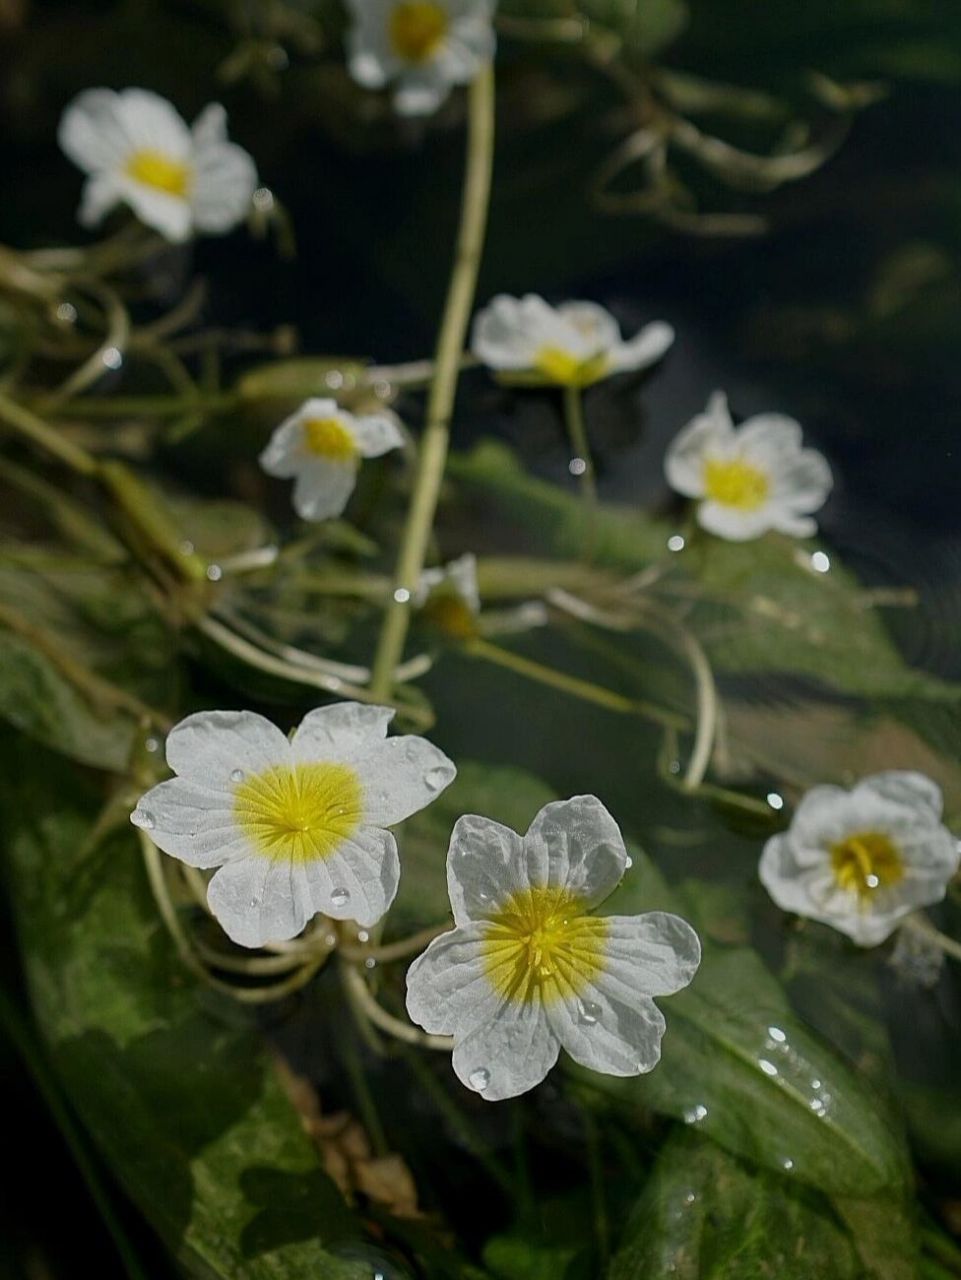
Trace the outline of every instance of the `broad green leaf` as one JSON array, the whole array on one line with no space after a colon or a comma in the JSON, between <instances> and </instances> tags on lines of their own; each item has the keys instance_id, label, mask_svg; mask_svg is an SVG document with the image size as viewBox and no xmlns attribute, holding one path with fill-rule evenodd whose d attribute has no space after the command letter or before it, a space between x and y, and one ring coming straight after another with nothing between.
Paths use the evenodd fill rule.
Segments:
<instances>
[{"instance_id":1,"label":"broad green leaf","mask_svg":"<svg viewBox=\"0 0 961 1280\"><path fill-rule=\"evenodd\" d=\"M706 942L701 968L689 988L661 1003L667 1022L661 1063L648 1075L624 1081L595 1075L584 1078L598 1090L632 1109L653 1109L684 1121L739 1156L833 1195L864 1197L904 1183L906 1163L902 1134L883 1100L826 1044L809 1031L791 1009L784 992L754 951L741 947L722 950ZM647 860L637 853L625 881L604 907L614 914L666 908L684 914L683 906Z\"/></svg>"},{"instance_id":2,"label":"broad green leaf","mask_svg":"<svg viewBox=\"0 0 961 1280\"><path fill-rule=\"evenodd\" d=\"M686 579L697 589L686 621L699 638L713 664L719 671L754 676L773 672L811 677L834 689L855 695L959 700L961 687L911 668L900 655L871 599L832 554L830 572L816 574L809 565L814 546L773 534L745 543L727 542L699 531L681 554L666 553L667 538L676 528L633 509L607 504L596 513L595 562L630 573L669 561L673 585ZM582 550L585 536L584 511L578 495L526 474L511 451L499 443L483 442L469 455L452 458L451 471L465 485L478 490L529 529L534 540L558 556L574 557Z\"/></svg>"},{"instance_id":3,"label":"broad green leaf","mask_svg":"<svg viewBox=\"0 0 961 1280\"><path fill-rule=\"evenodd\" d=\"M0 795L4 815L12 899L34 1013L70 1099L118 1179L167 1243L193 1274L235 1280L370 1280L370 1268L345 1260L361 1249L359 1228L326 1175L281 1089L259 1035L231 1004L213 1004L179 966L150 897L132 832L112 836L97 850L86 840L95 817L94 798L79 789L66 765L37 751L19 757L7 752Z\"/></svg>"},{"instance_id":4,"label":"broad green leaf","mask_svg":"<svg viewBox=\"0 0 961 1280\"><path fill-rule=\"evenodd\" d=\"M692 1133L678 1133L665 1145L625 1230L622 1246L610 1267L610 1280L741 1280L768 1276L786 1280L859 1280L863 1275L852 1241L823 1197L764 1171L755 1170Z\"/></svg>"}]
</instances>

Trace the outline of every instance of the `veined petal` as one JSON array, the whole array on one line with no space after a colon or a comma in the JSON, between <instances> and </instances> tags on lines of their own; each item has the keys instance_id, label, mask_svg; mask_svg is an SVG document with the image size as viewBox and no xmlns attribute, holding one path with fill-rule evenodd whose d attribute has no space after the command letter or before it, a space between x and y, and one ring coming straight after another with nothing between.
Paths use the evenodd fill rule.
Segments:
<instances>
[{"instance_id":1,"label":"veined petal","mask_svg":"<svg viewBox=\"0 0 961 1280\"><path fill-rule=\"evenodd\" d=\"M198 230L214 234L225 233L244 220L250 211L252 197L258 182L256 167L248 153L234 143L223 142L208 142L198 146L196 153L194 182L190 201L194 225Z\"/></svg>"},{"instance_id":2,"label":"veined petal","mask_svg":"<svg viewBox=\"0 0 961 1280\"><path fill-rule=\"evenodd\" d=\"M665 1017L650 998L639 998L626 1005L598 986L587 989L583 995L575 1000L556 1002L547 1007L547 1016L552 1030L567 1053L579 1064L603 1073L621 1077L630 1077L651 1071L660 1060L660 1044L666 1028Z\"/></svg>"},{"instance_id":3,"label":"veined petal","mask_svg":"<svg viewBox=\"0 0 961 1280\"><path fill-rule=\"evenodd\" d=\"M302 866L288 860L275 860L252 856L227 863L213 876L208 887L208 905L228 936L239 945L250 948L260 947L269 942L288 940L298 935L314 912Z\"/></svg>"},{"instance_id":4,"label":"veined petal","mask_svg":"<svg viewBox=\"0 0 961 1280\"><path fill-rule=\"evenodd\" d=\"M541 1082L557 1061L560 1045L539 1001L527 1003L506 1002L491 1017L457 1042L452 1055L452 1066L461 1082L490 1102L523 1094Z\"/></svg>"},{"instance_id":5,"label":"veined petal","mask_svg":"<svg viewBox=\"0 0 961 1280\"><path fill-rule=\"evenodd\" d=\"M387 729L395 714L394 708L377 706L356 702L341 702L317 708L306 715L291 739L291 750L294 761L336 760L341 761L352 760L386 738Z\"/></svg>"},{"instance_id":6,"label":"veined petal","mask_svg":"<svg viewBox=\"0 0 961 1280\"><path fill-rule=\"evenodd\" d=\"M400 873L400 866L396 842L391 833L376 827L362 825L328 857L301 863L314 912L319 911L333 918L352 920L365 927L373 926L385 915L396 895Z\"/></svg>"},{"instance_id":7,"label":"veined petal","mask_svg":"<svg viewBox=\"0 0 961 1280\"><path fill-rule=\"evenodd\" d=\"M364 788L365 821L377 826L390 826L400 822L427 806L451 783L456 775L456 768L446 755L427 740L413 735L389 738L370 747L353 762Z\"/></svg>"},{"instance_id":8,"label":"veined petal","mask_svg":"<svg viewBox=\"0 0 961 1280\"><path fill-rule=\"evenodd\" d=\"M126 135L133 149L148 149L157 151L169 157L183 159L190 156L192 145L190 132L184 120L169 101L150 91L137 88L129 88L118 93L119 108Z\"/></svg>"},{"instance_id":9,"label":"veined petal","mask_svg":"<svg viewBox=\"0 0 961 1280\"><path fill-rule=\"evenodd\" d=\"M552 802L543 807L533 821L524 839L527 885L564 889L591 907L603 901L619 883L626 869L627 855L620 829L603 804L595 796L577 796L567 800Z\"/></svg>"},{"instance_id":10,"label":"veined petal","mask_svg":"<svg viewBox=\"0 0 961 1280\"><path fill-rule=\"evenodd\" d=\"M522 837L506 826L479 815L464 815L456 822L452 832L447 862L448 889L455 923L461 927L492 915L499 901L528 887L524 872L524 846Z\"/></svg>"},{"instance_id":11,"label":"veined petal","mask_svg":"<svg viewBox=\"0 0 961 1280\"><path fill-rule=\"evenodd\" d=\"M607 928L604 969L595 982L597 988L629 1005L636 995L644 998L672 995L689 984L697 971L701 957L701 944L696 931L681 917L667 912L651 912L636 916L604 916Z\"/></svg>"},{"instance_id":12,"label":"veined petal","mask_svg":"<svg viewBox=\"0 0 961 1280\"><path fill-rule=\"evenodd\" d=\"M259 774L274 766L290 762L289 741L279 728L263 716L247 711L205 711L188 716L172 729L166 740L166 756L169 767L177 774L209 789L228 790L239 780L235 774Z\"/></svg>"},{"instance_id":13,"label":"veined petal","mask_svg":"<svg viewBox=\"0 0 961 1280\"><path fill-rule=\"evenodd\" d=\"M492 1017L502 999L486 976L484 964L483 924L457 928L434 939L423 954L412 963L407 974L407 1011L414 1022L430 1033L443 1035L468 1034L471 1029Z\"/></svg>"},{"instance_id":14,"label":"veined petal","mask_svg":"<svg viewBox=\"0 0 961 1280\"><path fill-rule=\"evenodd\" d=\"M233 798L227 791L214 789L192 780L175 778L163 782L150 789L140 800L132 818L135 824L148 832L155 844L163 851L194 867L208 868L251 853L250 845L234 816Z\"/></svg>"},{"instance_id":15,"label":"veined petal","mask_svg":"<svg viewBox=\"0 0 961 1280\"><path fill-rule=\"evenodd\" d=\"M892 770L882 772L861 780L855 788L855 792L868 792L884 799L914 809L928 810L935 819L940 820L943 808L942 791L934 781L917 771Z\"/></svg>"}]
</instances>

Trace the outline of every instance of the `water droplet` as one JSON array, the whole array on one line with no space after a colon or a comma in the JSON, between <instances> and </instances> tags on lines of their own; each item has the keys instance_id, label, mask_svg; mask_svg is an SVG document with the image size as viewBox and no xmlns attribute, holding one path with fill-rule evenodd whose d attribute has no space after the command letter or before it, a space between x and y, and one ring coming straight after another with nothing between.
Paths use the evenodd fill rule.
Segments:
<instances>
[{"instance_id":1,"label":"water droplet","mask_svg":"<svg viewBox=\"0 0 961 1280\"><path fill-rule=\"evenodd\" d=\"M357 933L357 938L360 943L367 943L369 940L369 931L360 928Z\"/></svg>"},{"instance_id":2,"label":"water droplet","mask_svg":"<svg viewBox=\"0 0 961 1280\"><path fill-rule=\"evenodd\" d=\"M369 970L373 970L376 966L376 959L373 957L369 957L364 961L365 968Z\"/></svg>"},{"instance_id":3,"label":"water droplet","mask_svg":"<svg viewBox=\"0 0 961 1280\"><path fill-rule=\"evenodd\" d=\"M450 774L448 769L443 766L436 766L427 771L425 778L425 783L428 789L435 791L443 787L450 780Z\"/></svg>"},{"instance_id":4,"label":"water droplet","mask_svg":"<svg viewBox=\"0 0 961 1280\"><path fill-rule=\"evenodd\" d=\"M770 1077L774 1077L778 1075L778 1070L776 1066L768 1060L763 1058L758 1060L758 1065L763 1072Z\"/></svg>"},{"instance_id":5,"label":"water droplet","mask_svg":"<svg viewBox=\"0 0 961 1280\"><path fill-rule=\"evenodd\" d=\"M233 769L230 774L230 780L235 783L242 782L245 776L243 769Z\"/></svg>"},{"instance_id":6,"label":"water droplet","mask_svg":"<svg viewBox=\"0 0 961 1280\"><path fill-rule=\"evenodd\" d=\"M598 1021L602 1012L601 1008L598 1004L588 1001L583 1001L580 1006L578 1019L581 1024L588 1026L594 1026Z\"/></svg>"},{"instance_id":7,"label":"water droplet","mask_svg":"<svg viewBox=\"0 0 961 1280\"><path fill-rule=\"evenodd\" d=\"M221 580L223 576L223 568L218 564L212 563L207 566L206 573L207 579L212 582L217 582Z\"/></svg>"},{"instance_id":8,"label":"water droplet","mask_svg":"<svg viewBox=\"0 0 961 1280\"><path fill-rule=\"evenodd\" d=\"M809 1105L811 1110L818 1116L825 1116L827 1109L825 1103L819 1098L811 1098Z\"/></svg>"},{"instance_id":9,"label":"water droplet","mask_svg":"<svg viewBox=\"0 0 961 1280\"><path fill-rule=\"evenodd\" d=\"M194 543L189 539L184 539L179 543L179 548L182 554L189 556L194 554L195 548Z\"/></svg>"},{"instance_id":10,"label":"water droplet","mask_svg":"<svg viewBox=\"0 0 961 1280\"><path fill-rule=\"evenodd\" d=\"M251 898L249 901L249 906L252 908L256 908L259 904L259 900L256 898Z\"/></svg>"},{"instance_id":11,"label":"water droplet","mask_svg":"<svg viewBox=\"0 0 961 1280\"><path fill-rule=\"evenodd\" d=\"M794 1162L792 1158L785 1157L781 1162L782 1168L787 1172L793 1171L794 1167Z\"/></svg>"},{"instance_id":12,"label":"water droplet","mask_svg":"<svg viewBox=\"0 0 961 1280\"><path fill-rule=\"evenodd\" d=\"M696 1195L692 1192L688 1192L684 1198L686 1204L692 1204L696 1202Z\"/></svg>"},{"instance_id":13,"label":"water droplet","mask_svg":"<svg viewBox=\"0 0 961 1280\"><path fill-rule=\"evenodd\" d=\"M344 383L344 377L342 372L338 370L329 370L325 376L324 382L328 388L334 390L340 389Z\"/></svg>"},{"instance_id":14,"label":"water droplet","mask_svg":"<svg viewBox=\"0 0 961 1280\"><path fill-rule=\"evenodd\" d=\"M574 476L581 476L585 474L587 470L587 464L585 459L581 457L575 456L570 459L568 466L570 474Z\"/></svg>"},{"instance_id":15,"label":"water droplet","mask_svg":"<svg viewBox=\"0 0 961 1280\"><path fill-rule=\"evenodd\" d=\"M878 887L880 883L879 877L876 874L870 873L865 876L865 882L868 887L873 889Z\"/></svg>"},{"instance_id":16,"label":"water droplet","mask_svg":"<svg viewBox=\"0 0 961 1280\"><path fill-rule=\"evenodd\" d=\"M784 805L784 798L778 793L773 791L767 794L766 799L767 803L772 810L779 811L783 809Z\"/></svg>"},{"instance_id":17,"label":"water droplet","mask_svg":"<svg viewBox=\"0 0 961 1280\"><path fill-rule=\"evenodd\" d=\"M667 541L668 550L675 553L683 550L686 544L685 538L679 534L674 534L669 537Z\"/></svg>"},{"instance_id":18,"label":"water droplet","mask_svg":"<svg viewBox=\"0 0 961 1280\"><path fill-rule=\"evenodd\" d=\"M683 1113L683 1118L686 1124L697 1124L708 1116L708 1108L702 1104L697 1104L685 1109Z\"/></svg>"},{"instance_id":19,"label":"water droplet","mask_svg":"<svg viewBox=\"0 0 961 1280\"><path fill-rule=\"evenodd\" d=\"M335 947L337 942L336 934L330 933L324 936L324 944L329 948Z\"/></svg>"},{"instance_id":20,"label":"water droplet","mask_svg":"<svg viewBox=\"0 0 961 1280\"><path fill-rule=\"evenodd\" d=\"M145 739L144 745L146 752L153 754L159 751L161 743L158 737L150 736Z\"/></svg>"},{"instance_id":21,"label":"water droplet","mask_svg":"<svg viewBox=\"0 0 961 1280\"><path fill-rule=\"evenodd\" d=\"M780 1028L772 1025L768 1027L768 1034L771 1039L780 1044L783 1044L787 1038L786 1033Z\"/></svg>"},{"instance_id":22,"label":"water droplet","mask_svg":"<svg viewBox=\"0 0 961 1280\"><path fill-rule=\"evenodd\" d=\"M633 865L633 859L628 855L625 860L625 870L631 869Z\"/></svg>"},{"instance_id":23,"label":"water droplet","mask_svg":"<svg viewBox=\"0 0 961 1280\"><path fill-rule=\"evenodd\" d=\"M70 302L62 302L56 308L56 317L61 323L73 325L77 319L77 310Z\"/></svg>"},{"instance_id":24,"label":"water droplet","mask_svg":"<svg viewBox=\"0 0 961 1280\"><path fill-rule=\"evenodd\" d=\"M342 908L346 906L350 900L350 895L349 891L343 888L335 888L331 894L331 901L332 905L338 908Z\"/></svg>"},{"instance_id":25,"label":"water droplet","mask_svg":"<svg viewBox=\"0 0 961 1280\"><path fill-rule=\"evenodd\" d=\"M681 762L676 759L670 761L668 767L670 774L679 774L681 770Z\"/></svg>"},{"instance_id":26,"label":"water droplet","mask_svg":"<svg viewBox=\"0 0 961 1280\"><path fill-rule=\"evenodd\" d=\"M490 1074L488 1070L480 1066L470 1073L468 1079L470 1087L479 1092L483 1092L488 1086L490 1082Z\"/></svg>"},{"instance_id":27,"label":"water droplet","mask_svg":"<svg viewBox=\"0 0 961 1280\"><path fill-rule=\"evenodd\" d=\"M123 363L123 353L115 346L109 346L102 351L101 356L101 361L108 369L115 370L120 369Z\"/></svg>"},{"instance_id":28,"label":"water droplet","mask_svg":"<svg viewBox=\"0 0 961 1280\"><path fill-rule=\"evenodd\" d=\"M266 187L259 187L254 192L252 196L252 202L255 208L261 212L268 212L274 207L274 197L272 191Z\"/></svg>"},{"instance_id":29,"label":"water droplet","mask_svg":"<svg viewBox=\"0 0 961 1280\"><path fill-rule=\"evenodd\" d=\"M149 811L138 808L131 813L131 822L136 826L144 830L149 831L155 829L155 821L154 817Z\"/></svg>"},{"instance_id":30,"label":"water droplet","mask_svg":"<svg viewBox=\"0 0 961 1280\"><path fill-rule=\"evenodd\" d=\"M811 556L811 569L818 573L827 573L831 567L831 562L829 556L822 551L816 551Z\"/></svg>"},{"instance_id":31,"label":"water droplet","mask_svg":"<svg viewBox=\"0 0 961 1280\"><path fill-rule=\"evenodd\" d=\"M402 587L396 589L393 594L394 601L400 604L404 604L410 601L411 595L410 591L407 589Z\"/></svg>"}]
</instances>

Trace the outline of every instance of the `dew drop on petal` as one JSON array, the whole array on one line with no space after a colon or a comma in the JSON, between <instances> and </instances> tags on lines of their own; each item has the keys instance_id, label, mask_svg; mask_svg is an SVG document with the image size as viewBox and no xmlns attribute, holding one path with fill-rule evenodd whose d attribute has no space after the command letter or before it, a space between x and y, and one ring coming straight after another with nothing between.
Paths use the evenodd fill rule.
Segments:
<instances>
[{"instance_id":1,"label":"dew drop on petal","mask_svg":"<svg viewBox=\"0 0 961 1280\"><path fill-rule=\"evenodd\" d=\"M332 905L338 908L342 908L346 906L350 900L350 894L348 890L344 888L335 888L331 894L331 901Z\"/></svg>"},{"instance_id":2,"label":"dew drop on petal","mask_svg":"<svg viewBox=\"0 0 961 1280\"><path fill-rule=\"evenodd\" d=\"M373 957L366 958L364 963L367 970L373 970L376 966L376 959Z\"/></svg>"},{"instance_id":3,"label":"dew drop on petal","mask_svg":"<svg viewBox=\"0 0 961 1280\"><path fill-rule=\"evenodd\" d=\"M479 1092L481 1092L487 1088L490 1082L490 1074L488 1070L480 1066L469 1074L468 1081L471 1088Z\"/></svg>"},{"instance_id":4,"label":"dew drop on petal","mask_svg":"<svg viewBox=\"0 0 961 1280\"><path fill-rule=\"evenodd\" d=\"M245 776L244 771L240 769L233 769L230 774L230 780L235 783L239 783L242 782Z\"/></svg>"},{"instance_id":5,"label":"dew drop on petal","mask_svg":"<svg viewBox=\"0 0 961 1280\"><path fill-rule=\"evenodd\" d=\"M598 1021L602 1012L601 1008L598 1004L588 1001L584 1001L580 1004L578 1020L581 1024L587 1026L594 1026Z\"/></svg>"},{"instance_id":6,"label":"dew drop on petal","mask_svg":"<svg viewBox=\"0 0 961 1280\"><path fill-rule=\"evenodd\" d=\"M138 808L131 815L131 820L134 825L144 830L149 831L155 829L155 821L154 817L149 811Z\"/></svg>"},{"instance_id":7,"label":"dew drop on petal","mask_svg":"<svg viewBox=\"0 0 961 1280\"><path fill-rule=\"evenodd\" d=\"M362 929L357 932L357 938L360 943L364 943L368 942L370 934L367 930Z\"/></svg>"},{"instance_id":8,"label":"dew drop on petal","mask_svg":"<svg viewBox=\"0 0 961 1280\"><path fill-rule=\"evenodd\" d=\"M425 777L425 783L429 790L435 791L440 789L448 779L448 770L442 766L436 766L428 771Z\"/></svg>"},{"instance_id":9,"label":"dew drop on petal","mask_svg":"<svg viewBox=\"0 0 961 1280\"><path fill-rule=\"evenodd\" d=\"M255 908L259 905L259 901L257 898L253 898L249 900L249 905L251 908Z\"/></svg>"},{"instance_id":10,"label":"dew drop on petal","mask_svg":"<svg viewBox=\"0 0 961 1280\"><path fill-rule=\"evenodd\" d=\"M625 870L630 870L633 865L633 859L628 855L625 860Z\"/></svg>"},{"instance_id":11,"label":"dew drop on petal","mask_svg":"<svg viewBox=\"0 0 961 1280\"><path fill-rule=\"evenodd\" d=\"M148 753L154 754L159 751L161 744L160 739L154 736L150 736L145 739L144 745L145 749Z\"/></svg>"}]
</instances>

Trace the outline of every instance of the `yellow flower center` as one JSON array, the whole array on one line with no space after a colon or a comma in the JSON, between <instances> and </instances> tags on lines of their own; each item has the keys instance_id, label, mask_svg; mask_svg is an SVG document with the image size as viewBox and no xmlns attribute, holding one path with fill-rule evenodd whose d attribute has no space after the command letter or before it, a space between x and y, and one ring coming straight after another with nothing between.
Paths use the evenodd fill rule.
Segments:
<instances>
[{"instance_id":1,"label":"yellow flower center","mask_svg":"<svg viewBox=\"0 0 961 1280\"><path fill-rule=\"evenodd\" d=\"M745 511L757 510L767 498L770 490L769 476L759 468L740 459L723 460L709 459L704 466L704 481L706 496L721 504Z\"/></svg>"},{"instance_id":2,"label":"yellow flower center","mask_svg":"<svg viewBox=\"0 0 961 1280\"><path fill-rule=\"evenodd\" d=\"M157 150L146 148L134 152L127 161L126 168L127 175L142 184L169 195L182 198L186 196L191 182L192 175L190 166L182 161L174 159Z\"/></svg>"},{"instance_id":3,"label":"yellow flower center","mask_svg":"<svg viewBox=\"0 0 961 1280\"><path fill-rule=\"evenodd\" d=\"M902 857L897 847L885 833L868 831L851 834L830 847L832 865L837 883L842 889L855 892L860 899L865 899L878 889L895 885L903 879L904 873Z\"/></svg>"},{"instance_id":4,"label":"yellow flower center","mask_svg":"<svg viewBox=\"0 0 961 1280\"><path fill-rule=\"evenodd\" d=\"M430 0L403 0L393 8L389 20L388 31L390 44L395 54L411 63L425 63L436 53L448 30L449 22L447 12L441 5Z\"/></svg>"},{"instance_id":5,"label":"yellow flower center","mask_svg":"<svg viewBox=\"0 0 961 1280\"><path fill-rule=\"evenodd\" d=\"M462 640L471 638L477 635L477 620L474 613L460 595L451 590L442 590L432 594L421 609L421 615L428 624L450 638Z\"/></svg>"},{"instance_id":6,"label":"yellow flower center","mask_svg":"<svg viewBox=\"0 0 961 1280\"><path fill-rule=\"evenodd\" d=\"M607 357L603 352L584 359L562 348L548 345L543 347L537 352L533 367L548 380L565 386L585 387L599 380L605 375L608 365Z\"/></svg>"},{"instance_id":7,"label":"yellow flower center","mask_svg":"<svg viewBox=\"0 0 961 1280\"><path fill-rule=\"evenodd\" d=\"M341 421L335 418L309 419L303 423L304 434L307 450L311 453L332 462L346 463L355 459L358 451L355 439Z\"/></svg>"},{"instance_id":8,"label":"yellow flower center","mask_svg":"<svg viewBox=\"0 0 961 1280\"><path fill-rule=\"evenodd\" d=\"M607 922L602 918L587 916L583 900L562 888L540 887L519 891L494 916L483 941L483 961L486 974L493 987L505 998L517 1002L532 1002L539 999L545 1004L579 995L604 970L606 962L604 945L607 934Z\"/></svg>"},{"instance_id":9,"label":"yellow flower center","mask_svg":"<svg viewBox=\"0 0 961 1280\"><path fill-rule=\"evenodd\" d=\"M234 817L258 853L267 858L306 862L327 858L358 829L363 815L363 794L359 777L353 769L341 763L324 762L273 767L262 773L248 776L238 781L234 791Z\"/></svg>"}]
</instances>

